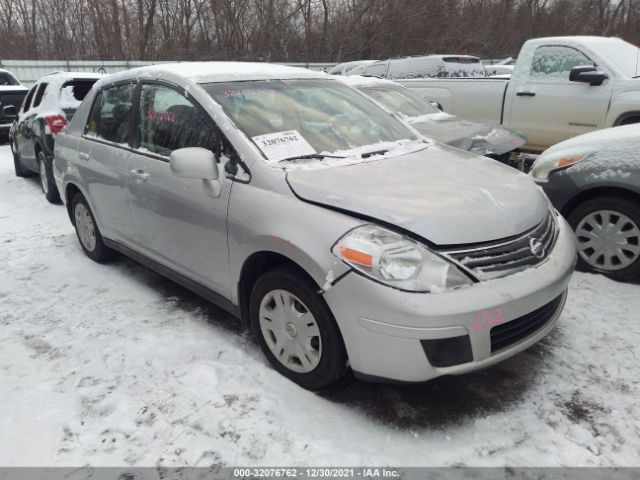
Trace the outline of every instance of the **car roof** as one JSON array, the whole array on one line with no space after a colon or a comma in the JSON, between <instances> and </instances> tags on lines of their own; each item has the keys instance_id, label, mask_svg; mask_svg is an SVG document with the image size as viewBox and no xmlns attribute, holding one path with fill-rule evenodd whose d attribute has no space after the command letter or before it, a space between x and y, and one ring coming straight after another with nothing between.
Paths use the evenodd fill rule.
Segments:
<instances>
[{"instance_id":1,"label":"car roof","mask_svg":"<svg viewBox=\"0 0 640 480\"><path fill-rule=\"evenodd\" d=\"M46 80L57 79L65 80L72 79L98 79L105 75L91 72L52 72L45 75L38 80L38 82Z\"/></svg>"},{"instance_id":2,"label":"car roof","mask_svg":"<svg viewBox=\"0 0 640 480\"><path fill-rule=\"evenodd\" d=\"M99 85L130 79L165 79L175 81L190 81L194 83L208 83L234 81L296 79L330 78L327 74L302 68L262 62L183 62L179 63L165 63L141 67L105 76Z\"/></svg>"},{"instance_id":3,"label":"car roof","mask_svg":"<svg viewBox=\"0 0 640 480\"><path fill-rule=\"evenodd\" d=\"M355 88L379 85L392 85L399 86L392 81L373 76L351 75L345 76L336 76L336 79L339 81Z\"/></svg>"},{"instance_id":4,"label":"car roof","mask_svg":"<svg viewBox=\"0 0 640 480\"><path fill-rule=\"evenodd\" d=\"M577 36L557 36L541 37L529 40L527 41L532 44L551 44L555 42L572 44L575 43L580 43L588 46L592 46L610 44L615 44L623 40L618 37L609 37L597 36L579 35Z\"/></svg>"},{"instance_id":5,"label":"car roof","mask_svg":"<svg viewBox=\"0 0 640 480\"><path fill-rule=\"evenodd\" d=\"M427 58L432 59L457 58L472 59L479 59L479 57L471 55L449 54L428 54L424 55L416 55L397 57L388 60L400 60L419 59L423 59Z\"/></svg>"}]
</instances>

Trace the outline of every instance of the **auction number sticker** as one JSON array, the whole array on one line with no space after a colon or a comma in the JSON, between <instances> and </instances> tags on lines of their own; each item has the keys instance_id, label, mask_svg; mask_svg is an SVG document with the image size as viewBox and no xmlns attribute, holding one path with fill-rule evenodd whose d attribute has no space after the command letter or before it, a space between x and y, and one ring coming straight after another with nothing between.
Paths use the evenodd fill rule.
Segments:
<instances>
[{"instance_id":1,"label":"auction number sticker","mask_svg":"<svg viewBox=\"0 0 640 480\"><path fill-rule=\"evenodd\" d=\"M278 132L262 135L252 137L252 139L260 149L266 156L269 161L276 162L288 158L303 155L308 155L317 153L313 147L304 139L297 130Z\"/></svg>"}]
</instances>

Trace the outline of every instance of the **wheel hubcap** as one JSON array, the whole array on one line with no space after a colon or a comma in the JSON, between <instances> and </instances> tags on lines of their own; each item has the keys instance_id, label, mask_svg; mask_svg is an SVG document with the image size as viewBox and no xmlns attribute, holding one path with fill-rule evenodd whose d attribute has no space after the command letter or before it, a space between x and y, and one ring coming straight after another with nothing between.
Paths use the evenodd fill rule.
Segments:
<instances>
[{"instance_id":1,"label":"wheel hubcap","mask_svg":"<svg viewBox=\"0 0 640 480\"><path fill-rule=\"evenodd\" d=\"M94 224L88 209L82 204L80 203L76 205L74 217L75 216L76 229L78 233L78 236L82 244L87 250L91 252L95 249L96 243L96 237Z\"/></svg>"},{"instance_id":2,"label":"wheel hubcap","mask_svg":"<svg viewBox=\"0 0 640 480\"><path fill-rule=\"evenodd\" d=\"M619 212L610 210L601 210L589 214L580 221L576 229L576 236L578 244L578 251L581 258L591 266L599 270L612 271L623 269L634 263L640 256L640 229L636 223L627 216Z\"/></svg>"},{"instance_id":3,"label":"wheel hubcap","mask_svg":"<svg viewBox=\"0 0 640 480\"><path fill-rule=\"evenodd\" d=\"M47 194L49 189L48 187L48 183L46 171L46 166L43 158L40 155L39 162L39 173L41 185L42 189L45 194Z\"/></svg>"},{"instance_id":4,"label":"wheel hubcap","mask_svg":"<svg viewBox=\"0 0 640 480\"><path fill-rule=\"evenodd\" d=\"M262 334L270 350L282 365L291 370L300 373L308 373L316 368L322 355L322 345L319 328L316 320L307 307L298 297L285 290L278 289L267 293L262 299L259 310L259 319Z\"/></svg>"}]
</instances>

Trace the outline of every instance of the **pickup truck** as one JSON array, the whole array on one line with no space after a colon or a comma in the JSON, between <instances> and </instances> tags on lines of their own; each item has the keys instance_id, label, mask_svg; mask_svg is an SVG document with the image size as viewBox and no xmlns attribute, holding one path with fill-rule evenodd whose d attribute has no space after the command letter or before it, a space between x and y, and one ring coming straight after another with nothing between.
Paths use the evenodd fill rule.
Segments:
<instances>
[{"instance_id":1,"label":"pickup truck","mask_svg":"<svg viewBox=\"0 0 640 480\"><path fill-rule=\"evenodd\" d=\"M16 118L17 114L22 102L28 91L9 71L0 69L0 143L7 140L9 131L13 122Z\"/></svg>"},{"instance_id":2,"label":"pickup truck","mask_svg":"<svg viewBox=\"0 0 640 480\"><path fill-rule=\"evenodd\" d=\"M525 132L529 143L522 149L536 153L569 138L602 128L640 122L640 48L617 38L586 36L566 36L531 39L524 44L515 64L512 76L500 78L409 78L393 80L411 89L430 102L437 102L446 112L475 121L498 124Z\"/></svg>"}]
</instances>

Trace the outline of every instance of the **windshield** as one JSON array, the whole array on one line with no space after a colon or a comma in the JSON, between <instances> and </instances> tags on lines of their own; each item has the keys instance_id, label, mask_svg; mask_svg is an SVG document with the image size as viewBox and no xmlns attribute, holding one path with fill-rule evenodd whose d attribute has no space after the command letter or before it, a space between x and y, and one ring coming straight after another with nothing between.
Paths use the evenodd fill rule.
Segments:
<instances>
[{"instance_id":1,"label":"windshield","mask_svg":"<svg viewBox=\"0 0 640 480\"><path fill-rule=\"evenodd\" d=\"M392 112L408 117L413 118L425 115L441 113L441 112L417 95L407 89L390 84L381 85L368 85L365 87L356 87L361 91L370 96L378 102L384 107Z\"/></svg>"},{"instance_id":2,"label":"windshield","mask_svg":"<svg viewBox=\"0 0 640 480\"><path fill-rule=\"evenodd\" d=\"M640 74L638 63L640 59L638 47L619 38L605 38L590 45L600 56L617 69L624 75L628 77L633 77Z\"/></svg>"},{"instance_id":3,"label":"windshield","mask_svg":"<svg viewBox=\"0 0 640 480\"><path fill-rule=\"evenodd\" d=\"M16 86L21 84L13 77L13 76L6 72L0 72L0 85L5 86Z\"/></svg>"},{"instance_id":4,"label":"windshield","mask_svg":"<svg viewBox=\"0 0 640 480\"><path fill-rule=\"evenodd\" d=\"M354 90L334 80L286 80L231 82L203 84L202 86L223 109L234 122L260 149L268 160L275 161L294 156L352 150L369 145L416 138L412 132L394 117Z\"/></svg>"}]
</instances>

